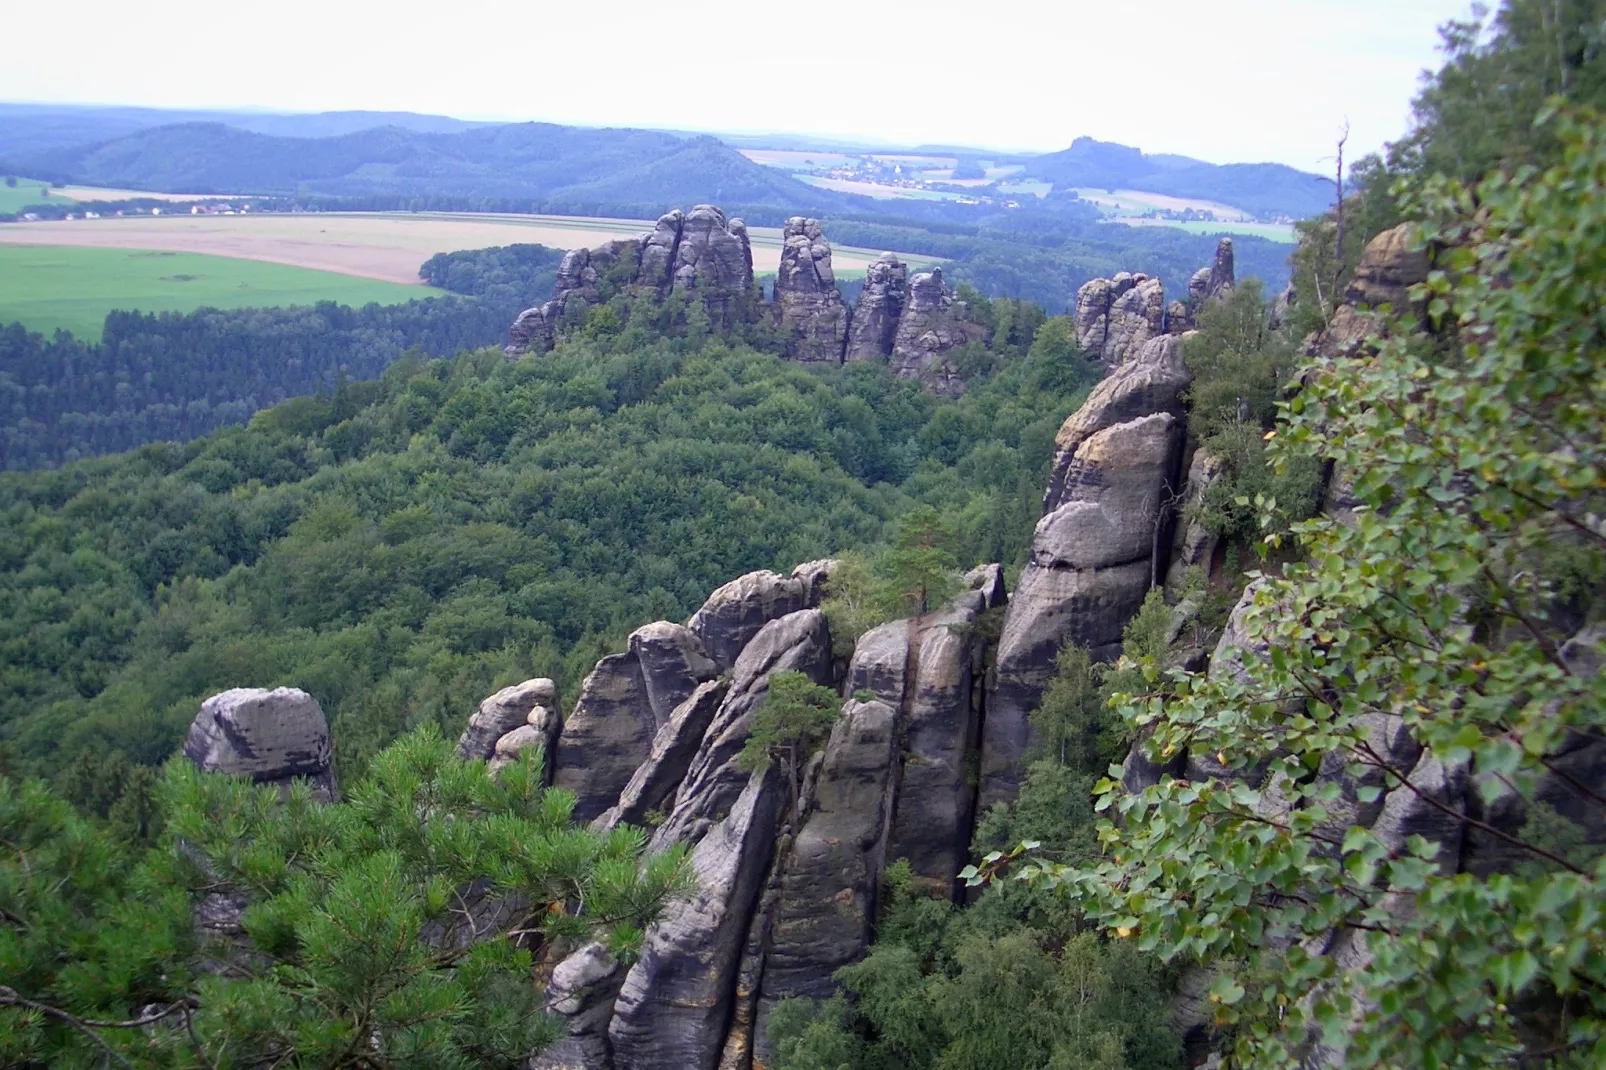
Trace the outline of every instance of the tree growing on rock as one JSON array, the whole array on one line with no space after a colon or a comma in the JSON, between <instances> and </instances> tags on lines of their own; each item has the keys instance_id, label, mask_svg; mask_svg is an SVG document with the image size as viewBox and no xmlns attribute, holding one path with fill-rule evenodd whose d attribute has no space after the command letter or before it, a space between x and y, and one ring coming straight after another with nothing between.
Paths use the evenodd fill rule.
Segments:
<instances>
[{"instance_id":1,"label":"tree growing on rock","mask_svg":"<svg viewBox=\"0 0 1606 1070\"><path fill-rule=\"evenodd\" d=\"M812 751L826 738L841 711L841 700L833 689L816 684L801 672L778 672L771 675L765 700L753 716L750 736L739 756L740 767L750 771L763 769L772 761L780 761L794 809L800 800L802 769Z\"/></svg>"},{"instance_id":2,"label":"tree growing on rock","mask_svg":"<svg viewBox=\"0 0 1606 1070\"><path fill-rule=\"evenodd\" d=\"M888 588L888 597L901 611L913 616L923 616L952 596L958 587L957 559L949 548L951 536L942 515L930 505L915 508L901 518L893 547L884 554L879 563Z\"/></svg>"}]
</instances>

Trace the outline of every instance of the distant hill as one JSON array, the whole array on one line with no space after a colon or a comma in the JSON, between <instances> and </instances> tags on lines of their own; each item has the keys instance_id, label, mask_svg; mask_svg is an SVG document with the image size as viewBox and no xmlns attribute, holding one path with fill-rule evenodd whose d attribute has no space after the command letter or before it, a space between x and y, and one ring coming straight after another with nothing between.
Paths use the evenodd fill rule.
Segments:
<instances>
[{"instance_id":1,"label":"distant hill","mask_svg":"<svg viewBox=\"0 0 1606 1070\"><path fill-rule=\"evenodd\" d=\"M593 129L529 123L476 127L453 132L416 131L392 125L329 136L276 136L215 122L187 122L147 129L96 144L53 149L9 160L20 173L93 185L187 193L305 194L335 197L416 196L541 199L553 210L611 204L721 203L806 208L828 208L844 199L755 164L710 136L687 139L663 132L627 129ZM359 112L321 117L330 125L361 121Z\"/></svg>"},{"instance_id":2,"label":"distant hill","mask_svg":"<svg viewBox=\"0 0 1606 1070\"><path fill-rule=\"evenodd\" d=\"M1263 217L1280 216L1303 218L1321 213L1331 204L1333 193L1330 180L1277 163L1216 165L1175 155L1147 155L1137 148L1083 137L1061 152L1023 158L1026 176L1051 182L1058 188L1127 189L1222 202Z\"/></svg>"},{"instance_id":3,"label":"distant hill","mask_svg":"<svg viewBox=\"0 0 1606 1070\"><path fill-rule=\"evenodd\" d=\"M242 130L288 137L332 137L382 126L392 126L419 132L446 133L500 124L475 122L442 116L403 112L347 111L301 114L154 109L150 108L16 103L0 102L0 159L14 159L47 151L103 143L161 126L194 122L221 123Z\"/></svg>"}]
</instances>

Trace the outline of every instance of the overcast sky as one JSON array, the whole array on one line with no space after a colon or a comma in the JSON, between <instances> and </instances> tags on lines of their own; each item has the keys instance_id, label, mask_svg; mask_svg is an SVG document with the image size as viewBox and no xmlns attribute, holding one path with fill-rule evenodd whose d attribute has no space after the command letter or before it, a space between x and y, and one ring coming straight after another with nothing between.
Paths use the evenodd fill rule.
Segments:
<instances>
[{"instance_id":1,"label":"overcast sky","mask_svg":"<svg viewBox=\"0 0 1606 1070\"><path fill-rule=\"evenodd\" d=\"M245 6L212 0L162 0L132 7L121 0L78 0L67 8L25 1L9 10L0 47L0 100L290 110L382 109L601 125L848 135L899 143L940 142L1039 150L1058 150L1080 134L1219 162L1276 161L1326 171L1335 136L1347 119L1356 156L1404 133L1419 72L1436 64L1437 24L1467 14L1471 0L989 0L658 0L460 0L423 4L304 0Z\"/></svg>"}]
</instances>

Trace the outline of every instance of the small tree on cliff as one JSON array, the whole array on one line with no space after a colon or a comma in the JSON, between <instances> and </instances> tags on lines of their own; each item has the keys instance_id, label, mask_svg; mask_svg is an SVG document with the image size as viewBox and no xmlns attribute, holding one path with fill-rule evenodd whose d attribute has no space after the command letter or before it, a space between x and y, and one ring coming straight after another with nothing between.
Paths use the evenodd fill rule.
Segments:
<instances>
[{"instance_id":1,"label":"small tree on cliff","mask_svg":"<svg viewBox=\"0 0 1606 1070\"><path fill-rule=\"evenodd\" d=\"M781 761L794 811L800 799L802 768L808 757L829 733L841 711L841 700L835 691L815 683L801 672L778 672L771 676L765 700L753 716L750 736L739 757L739 767L751 771L765 768L772 759Z\"/></svg>"},{"instance_id":2,"label":"small tree on cliff","mask_svg":"<svg viewBox=\"0 0 1606 1070\"><path fill-rule=\"evenodd\" d=\"M885 553L878 563L887 582L889 599L903 613L921 617L951 597L958 586L957 560L949 548L951 535L941 515L933 506L919 506L900 518L894 546Z\"/></svg>"}]
</instances>

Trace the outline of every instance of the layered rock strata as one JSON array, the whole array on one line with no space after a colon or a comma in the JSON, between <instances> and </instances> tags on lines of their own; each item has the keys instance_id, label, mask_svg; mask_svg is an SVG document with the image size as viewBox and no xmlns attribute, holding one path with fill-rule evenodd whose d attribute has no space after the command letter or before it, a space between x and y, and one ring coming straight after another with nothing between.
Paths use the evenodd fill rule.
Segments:
<instances>
[{"instance_id":1,"label":"layered rock strata","mask_svg":"<svg viewBox=\"0 0 1606 1070\"><path fill-rule=\"evenodd\" d=\"M981 759L981 808L1013 798L1031 739L1029 713L1036 708L1061 646L1075 642L1100 661L1118 655L1123 629L1165 569L1169 544L1169 507L1176 495L1184 433L1182 393L1191 380L1182 359L1182 339L1163 334L1105 378L1060 429L1043 516L1034 533L1029 560L1011 599L999 642L994 680L988 699Z\"/></svg>"},{"instance_id":2,"label":"layered rock strata","mask_svg":"<svg viewBox=\"0 0 1606 1070\"><path fill-rule=\"evenodd\" d=\"M248 776L255 782L287 788L296 778L310 782L321 796L328 799L335 791L330 737L326 719L317 701L301 689L280 687L276 689L234 688L207 698L193 720L183 748L184 756L203 771Z\"/></svg>"},{"instance_id":3,"label":"layered rock strata","mask_svg":"<svg viewBox=\"0 0 1606 1070\"><path fill-rule=\"evenodd\" d=\"M779 269L774 286L774 314L788 358L808 363L842 363L848 333L849 311L839 292L831 263L831 249L817 220L793 216L785 223Z\"/></svg>"},{"instance_id":4,"label":"layered rock strata","mask_svg":"<svg viewBox=\"0 0 1606 1070\"><path fill-rule=\"evenodd\" d=\"M1146 275L1122 272L1110 279L1092 279L1078 290L1074 304L1074 315L1078 345L1088 358L1110 367L1117 367L1136 354L1152 339L1165 333L1166 313L1163 288L1160 280Z\"/></svg>"}]
</instances>

